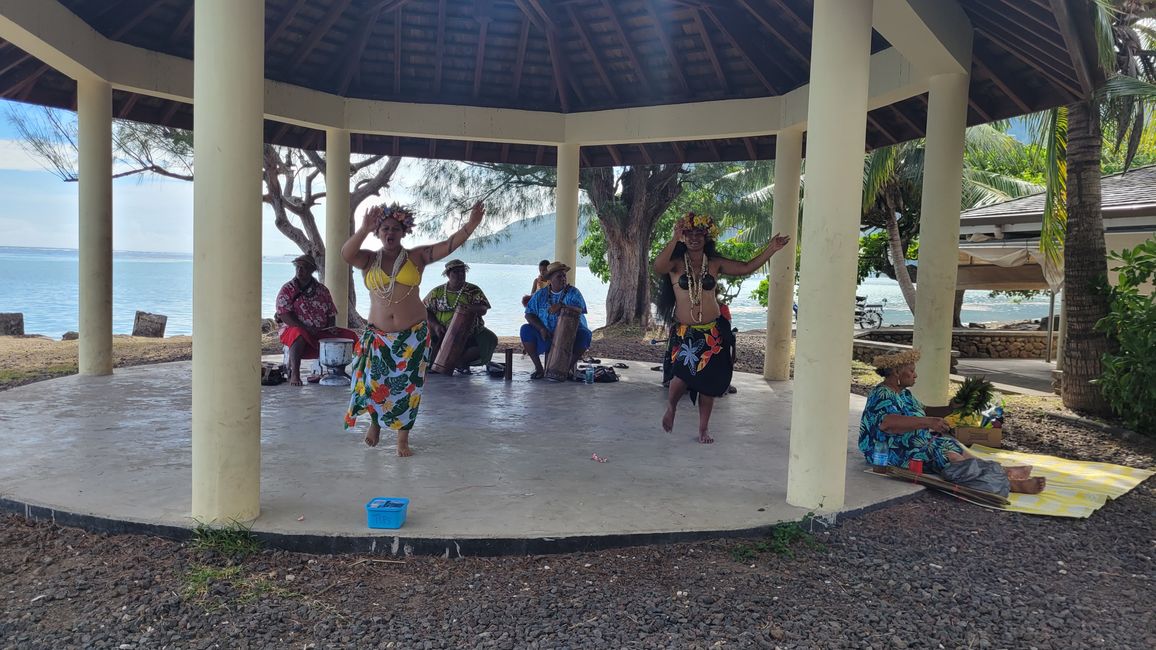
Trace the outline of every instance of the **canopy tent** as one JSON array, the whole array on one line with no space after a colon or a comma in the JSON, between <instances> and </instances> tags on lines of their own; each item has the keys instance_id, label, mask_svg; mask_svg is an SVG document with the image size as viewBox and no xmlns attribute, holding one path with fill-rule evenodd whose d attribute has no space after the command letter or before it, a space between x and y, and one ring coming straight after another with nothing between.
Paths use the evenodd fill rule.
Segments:
<instances>
[{"instance_id":1,"label":"canopy tent","mask_svg":"<svg viewBox=\"0 0 1156 650\"><path fill-rule=\"evenodd\" d=\"M1054 264L1038 249L1045 195L1040 193L962 212L961 218L957 289L1016 290L1050 290L1057 293L1063 286L1063 261ZM1156 164L1102 177L1101 184L1106 251L1113 252L1134 247L1156 234ZM1109 281L1114 283L1116 278L1109 274Z\"/></svg>"}]
</instances>

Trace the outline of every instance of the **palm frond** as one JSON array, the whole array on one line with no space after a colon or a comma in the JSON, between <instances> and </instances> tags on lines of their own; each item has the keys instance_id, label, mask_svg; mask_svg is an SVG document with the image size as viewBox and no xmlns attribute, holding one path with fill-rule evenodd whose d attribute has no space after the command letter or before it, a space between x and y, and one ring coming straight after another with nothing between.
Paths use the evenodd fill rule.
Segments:
<instances>
[{"instance_id":1,"label":"palm frond","mask_svg":"<svg viewBox=\"0 0 1156 650\"><path fill-rule=\"evenodd\" d=\"M1050 261L1058 265L1063 259L1063 245L1066 231L1067 213L1067 165L1066 161L1068 120L1066 107L1059 107L1046 112L1040 122L1043 132L1037 132L1037 137L1044 142L1046 178L1046 196L1040 236L1040 249Z\"/></svg>"}]
</instances>

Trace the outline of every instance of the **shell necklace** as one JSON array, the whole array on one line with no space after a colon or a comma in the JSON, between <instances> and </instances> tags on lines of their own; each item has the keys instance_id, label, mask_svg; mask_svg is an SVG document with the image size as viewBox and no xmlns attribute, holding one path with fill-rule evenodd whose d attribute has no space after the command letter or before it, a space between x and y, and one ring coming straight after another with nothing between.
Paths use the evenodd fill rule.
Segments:
<instances>
[{"instance_id":1,"label":"shell necklace","mask_svg":"<svg viewBox=\"0 0 1156 650\"><path fill-rule=\"evenodd\" d=\"M395 259L390 276L390 283L384 288L378 288L371 291L373 295L386 301L392 304L397 304L405 300L413 291L416 286L411 286L408 292L399 300L393 300L393 296L398 274L403 266L408 257L408 251L402 248ZM381 264L383 249L379 249L375 263L379 269Z\"/></svg>"},{"instance_id":2,"label":"shell necklace","mask_svg":"<svg viewBox=\"0 0 1156 650\"><path fill-rule=\"evenodd\" d=\"M446 285L445 295L446 305L449 310L453 310L462 305L461 304L462 296L467 285L463 281L462 287L457 291L454 302L451 306L448 298L452 295L448 282Z\"/></svg>"},{"instance_id":3,"label":"shell necklace","mask_svg":"<svg viewBox=\"0 0 1156 650\"><path fill-rule=\"evenodd\" d=\"M702 279L707 273L708 267L707 260L707 256L704 252L701 259L701 271L698 273L692 273L692 266L689 254L684 253L684 264L688 282L688 291L690 299L691 315L697 324L702 322Z\"/></svg>"}]
</instances>

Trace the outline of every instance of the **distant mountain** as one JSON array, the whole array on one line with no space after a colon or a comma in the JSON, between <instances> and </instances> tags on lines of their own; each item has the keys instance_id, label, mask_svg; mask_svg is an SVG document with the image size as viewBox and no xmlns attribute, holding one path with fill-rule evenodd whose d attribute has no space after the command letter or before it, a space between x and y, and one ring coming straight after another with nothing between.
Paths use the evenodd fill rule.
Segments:
<instances>
[{"instance_id":1,"label":"distant mountain","mask_svg":"<svg viewBox=\"0 0 1156 650\"><path fill-rule=\"evenodd\" d=\"M550 213L513 222L494 234L478 239L471 239L456 255L465 261L479 263L536 265L542 259L554 260L555 213ZM586 235L586 220L582 219L579 224L578 246ZM588 265L588 259L579 254L578 265L583 266Z\"/></svg>"}]
</instances>

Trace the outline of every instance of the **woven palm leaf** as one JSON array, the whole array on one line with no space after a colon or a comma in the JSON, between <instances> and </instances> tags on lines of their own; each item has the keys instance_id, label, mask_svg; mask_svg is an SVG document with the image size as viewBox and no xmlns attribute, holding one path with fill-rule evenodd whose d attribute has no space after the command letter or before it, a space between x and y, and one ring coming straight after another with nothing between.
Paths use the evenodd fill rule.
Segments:
<instances>
[{"instance_id":1,"label":"woven palm leaf","mask_svg":"<svg viewBox=\"0 0 1156 650\"><path fill-rule=\"evenodd\" d=\"M994 385L983 377L967 377L955 395L953 401L960 405L958 412L964 416L981 412L990 402L994 393Z\"/></svg>"}]
</instances>

